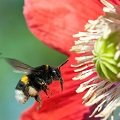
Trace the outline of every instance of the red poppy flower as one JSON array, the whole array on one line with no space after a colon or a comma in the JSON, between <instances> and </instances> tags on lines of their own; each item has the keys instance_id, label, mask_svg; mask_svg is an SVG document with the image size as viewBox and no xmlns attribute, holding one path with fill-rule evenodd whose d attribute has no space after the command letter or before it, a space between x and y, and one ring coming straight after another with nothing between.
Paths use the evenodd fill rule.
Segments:
<instances>
[{"instance_id":1,"label":"red poppy flower","mask_svg":"<svg viewBox=\"0 0 120 120\"><path fill-rule=\"evenodd\" d=\"M65 65L61 67L61 70L62 76L64 80L64 89L61 93L60 88L61 87L57 87L60 86L58 82L54 82L50 85L50 89L54 95L50 95L50 98L48 98L43 94L41 92L41 96L43 100L42 108L40 110L36 110L36 108L38 104L36 103L30 108L24 112L21 116L21 120L89 120L87 119L92 120L96 118L89 118L89 116L92 112L93 108L89 107L85 107L82 103L82 98L84 94L85 93L78 94L77 95L76 90L82 81L73 81L72 78L76 76L76 72L75 74L74 70L75 69L70 66L75 63L75 58L76 54L70 52L70 50L74 44L75 39L71 36L74 34L80 31L84 31L84 26L90 18L91 19L96 19L98 16L103 14L102 9L103 9L103 5L101 4L100 0L82 0L84 1L76 0L25 0L24 10L24 14L27 25L31 32L40 40L49 46L69 56L69 60ZM108 0L114 4L120 4L119 0ZM93 75L88 76L86 80L92 79Z\"/></svg>"}]
</instances>

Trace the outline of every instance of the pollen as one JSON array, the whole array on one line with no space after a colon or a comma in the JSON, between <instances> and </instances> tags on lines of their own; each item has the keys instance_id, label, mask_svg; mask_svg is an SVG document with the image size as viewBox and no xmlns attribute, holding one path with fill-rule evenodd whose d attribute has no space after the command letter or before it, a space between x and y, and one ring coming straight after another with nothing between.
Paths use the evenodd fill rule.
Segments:
<instances>
[{"instance_id":1,"label":"pollen","mask_svg":"<svg viewBox=\"0 0 120 120\"><path fill-rule=\"evenodd\" d=\"M21 80L24 84L28 84L29 82L29 80L27 76L25 74L21 79Z\"/></svg>"}]
</instances>

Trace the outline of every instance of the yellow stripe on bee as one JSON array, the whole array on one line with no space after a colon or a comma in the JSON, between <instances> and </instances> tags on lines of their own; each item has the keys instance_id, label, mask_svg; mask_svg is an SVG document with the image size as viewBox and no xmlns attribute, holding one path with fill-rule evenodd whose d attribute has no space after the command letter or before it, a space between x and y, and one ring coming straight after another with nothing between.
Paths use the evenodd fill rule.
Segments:
<instances>
[{"instance_id":1,"label":"yellow stripe on bee","mask_svg":"<svg viewBox=\"0 0 120 120\"><path fill-rule=\"evenodd\" d=\"M44 65L46 66L46 70L48 70L49 65Z\"/></svg>"},{"instance_id":2,"label":"yellow stripe on bee","mask_svg":"<svg viewBox=\"0 0 120 120\"><path fill-rule=\"evenodd\" d=\"M29 82L29 80L27 76L26 75L21 78L21 82L25 83L23 84L28 84Z\"/></svg>"}]
</instances>

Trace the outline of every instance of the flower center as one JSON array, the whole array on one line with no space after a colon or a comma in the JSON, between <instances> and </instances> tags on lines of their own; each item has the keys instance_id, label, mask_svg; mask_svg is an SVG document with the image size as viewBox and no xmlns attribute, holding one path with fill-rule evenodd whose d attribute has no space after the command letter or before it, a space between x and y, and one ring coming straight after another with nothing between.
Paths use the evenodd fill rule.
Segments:
<instances>
[{"instance_id":1,"label":"flower center","mask_svg":"<svg viewBox=\"0 0 120 120\"><path fill-rule=\"evenodd\" d=\"M118 32L111 33L107 38L103 38L103 37L97 40L94 47L93 53L94 57L93 61L94 61L97 72L98 72L99 76L112 82L119 81L120 81L120 75L119 77L120 69L119 63L120 57L120 51L119 47L120 49L119 43L120 45L119 41L120 37L120 31L116 31Z\"/></svg>"}]
</instances>

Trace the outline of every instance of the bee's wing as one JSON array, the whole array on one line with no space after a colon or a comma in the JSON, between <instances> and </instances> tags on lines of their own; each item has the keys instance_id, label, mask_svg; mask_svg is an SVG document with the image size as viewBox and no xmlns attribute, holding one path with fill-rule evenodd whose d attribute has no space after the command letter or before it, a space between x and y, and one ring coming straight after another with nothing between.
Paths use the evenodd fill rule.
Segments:
<instances>
[{"instance_id":1,"label":"bee's wing","mask_svg":"<svg viewBox=\"0 0 120 120\"><path fill-rule=\"evenodd\" d=\"M15 70L15 72L21 72L26 74L30 74L31 72L34 68L26 64L25 64L18 60L10 58L4 58Z\"/></svg>"}]
</instances>

